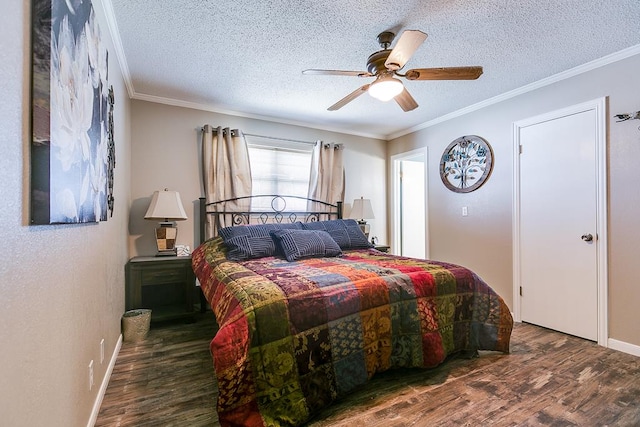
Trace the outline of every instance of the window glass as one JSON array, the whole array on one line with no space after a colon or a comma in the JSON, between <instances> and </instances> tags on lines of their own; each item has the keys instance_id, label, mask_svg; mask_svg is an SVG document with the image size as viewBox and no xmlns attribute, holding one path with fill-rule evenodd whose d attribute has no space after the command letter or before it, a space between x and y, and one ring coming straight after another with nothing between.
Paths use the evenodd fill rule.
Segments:
<instances>
[{"instance_id":1,"label":"window glass","mask_svg":"<svg viewBox=\"0 0 640 427\"><path fill-rule=\"evenodd\" d=\"M252 195L285 195L307 197L308 191L311 161L311 157L313 146L309 144L288 142L284 146L259 140L259 138L247 138L248 148L251 166L252 178ZM302 200L294 202L290 201L285 210L306 210L306 202ZM265 200L261 202L267 206L252 205L252 209L271 209L270 200Z\"/></svg>"}]
</instances>

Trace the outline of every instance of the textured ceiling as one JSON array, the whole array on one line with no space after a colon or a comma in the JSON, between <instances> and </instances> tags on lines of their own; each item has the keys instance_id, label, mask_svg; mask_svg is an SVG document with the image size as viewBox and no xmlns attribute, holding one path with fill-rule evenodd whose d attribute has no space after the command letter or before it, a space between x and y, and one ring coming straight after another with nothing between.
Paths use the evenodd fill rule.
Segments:
<instances>
[{"instance_id":1,"label":"textured ceiling","mask_svg":"<svg viewBox=\"0 0 640 427\"><path fill-rule=\"evenodd\" d=\"M442 116L631 47L640 46L640 1L636 0L366 0L135 0L103 0L108 17L114 18L121 43L115 52L126 65L125 76L131 97L181 105L190 105L210 110L383 138L400 134ZM394 101L383 103L364 94L338 111L329 112L326 108L372 79L338 76L302 76L302 70L310 68L366 70L367 56L380 49L375 37L381 32L389 29L399 34L406 29L420 29L429 36L403 69L479 65L484 67L484 74L476 81L402 81L420 106L411 112L403 112Z\"/></svg>"}]
</instances>

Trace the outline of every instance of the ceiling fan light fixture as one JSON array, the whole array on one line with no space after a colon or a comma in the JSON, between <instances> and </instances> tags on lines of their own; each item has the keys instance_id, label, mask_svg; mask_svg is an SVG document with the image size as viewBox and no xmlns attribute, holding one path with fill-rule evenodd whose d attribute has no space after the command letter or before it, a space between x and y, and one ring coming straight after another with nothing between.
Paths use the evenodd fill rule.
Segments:
<instances>
[{"instance_id":1,"label":"ceiling fan light fixture","mask_svg":"<svg viewBox=\"0 0 640 427\"><path fill-rule=\"evenodd\" d=\"M369 86L368 93L373 97L383 102L386 102L392 99L403 91L404 87L401 81L395 78L391 77L380 77Z\"/></svg>"}]
</instances>

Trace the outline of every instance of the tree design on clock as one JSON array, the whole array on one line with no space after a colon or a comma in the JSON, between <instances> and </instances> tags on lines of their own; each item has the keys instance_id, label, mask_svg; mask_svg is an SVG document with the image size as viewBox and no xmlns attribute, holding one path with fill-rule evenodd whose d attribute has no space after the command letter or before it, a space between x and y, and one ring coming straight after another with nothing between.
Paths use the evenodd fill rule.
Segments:
<instances>
[{"instance_id":1,"label":"tree design on clock","mask_svg":"<svg viewBox=\"0 0 640 427\"><path fill-rule=\"evenodd\" d=\"M480 137L475 135L470 135L457 138L445 149L440 162L440 176L445 186L452 191L459 193L466 193L471 192L479 188L488 178L491 173L493 164L493 155L492 150L487 141Z\"/></svg>"}]
</instances>

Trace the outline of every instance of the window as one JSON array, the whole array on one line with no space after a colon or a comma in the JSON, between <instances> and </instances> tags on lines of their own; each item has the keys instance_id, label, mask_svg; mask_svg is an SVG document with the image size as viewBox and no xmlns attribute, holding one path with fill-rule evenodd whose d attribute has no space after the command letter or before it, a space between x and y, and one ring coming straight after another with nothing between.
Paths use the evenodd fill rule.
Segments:
<instances>
[{"instance_id":1,"label":"window","mask_svg":"<svg viewBox=\"0 0 640 427\"><path fill-rule=\"evenodd\" d=\"M313 145L288 141L272 140L265 138L247 136L247 142L252 174L252 195L287 195L307 197L308 191ZM306 202L301 200L296 206L287 205L287 210L306 210ZM267 209L271 206L260 206L252 205L253 209Z\"/></svg>"}]
</instances>

